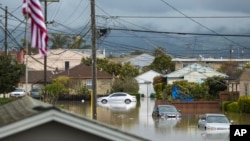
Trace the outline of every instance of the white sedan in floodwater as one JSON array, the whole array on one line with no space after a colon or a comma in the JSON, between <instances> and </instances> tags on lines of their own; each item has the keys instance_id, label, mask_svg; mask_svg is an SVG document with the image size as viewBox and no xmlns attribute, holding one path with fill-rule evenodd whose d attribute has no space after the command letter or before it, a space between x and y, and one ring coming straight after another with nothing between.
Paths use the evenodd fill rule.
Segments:
<instances>
[{"instance_id":1,"label":"white sedan in floodwater","mask_svg":"<svg viewBox=\"0 0 250 141\"><path fill-rule=\"evenodd\" d=\"M127 104L131 103L132 102L136 102L137 100L136 101L136 96L133 96L127 93L123 92L117 92L113 93L107 96L97 98L97 102L101 102L101 103L105 104L109 102L123 102Z\"/></svg>"}]
</instances>

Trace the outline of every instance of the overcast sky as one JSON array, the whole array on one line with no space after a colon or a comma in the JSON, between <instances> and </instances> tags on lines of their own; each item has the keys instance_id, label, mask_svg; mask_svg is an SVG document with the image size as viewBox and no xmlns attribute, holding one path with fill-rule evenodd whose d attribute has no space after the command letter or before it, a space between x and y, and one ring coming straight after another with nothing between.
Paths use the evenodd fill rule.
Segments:
<instances>
[{"instance_id":1,"label":"overcast sky","mask_svg":"<svg viewBox=\"0 0 250 141\"><path fill-rule=\"evenodd\" d=\"M171 32L179 32L228 34L250 34L249 26L250 27L250 0L95 0L96 7L95 8L97 26L111 28L115 28L149 30ZM90 0L60 0L60 2L50 2L47 4L48 8L47 13L47 21L55 21L56 24L48 25L49 30L50 32L63 31L67 31L74 34L81 31L79 28L83 30L90 22ZM1 0L0 3L2 8L8 7L8 11L17 18L9 17L9 28L14 28L19 25L20 21L15 18L22 20L24 19L21 12L22 0ZM4 12L1 8L0 13L1 27L4 24L4 20L3 16ZM43 9L45 4L41 2Z\"/></svg>"}]
</instances>

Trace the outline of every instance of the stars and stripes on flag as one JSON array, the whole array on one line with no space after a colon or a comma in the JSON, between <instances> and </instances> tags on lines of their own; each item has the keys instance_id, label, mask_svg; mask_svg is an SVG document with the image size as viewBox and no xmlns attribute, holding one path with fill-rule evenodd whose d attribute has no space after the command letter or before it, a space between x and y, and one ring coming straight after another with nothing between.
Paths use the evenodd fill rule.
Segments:
<instances>
[{"instance_id":1,"label":"stars and stripes on flag","mask_svg":"<svg viewBox=\"0 0 250 141\"><path fill-rule=\"evenodd\" d=\"M44 18L39 0L23 0L22 12L26 18L30 18L31 20L31 47L35 48L36 46L39 50L39 53L43 56L45 56L47 52L48 33L47 30L45 23L45 19Z\"/></svg>"}]
</instances>

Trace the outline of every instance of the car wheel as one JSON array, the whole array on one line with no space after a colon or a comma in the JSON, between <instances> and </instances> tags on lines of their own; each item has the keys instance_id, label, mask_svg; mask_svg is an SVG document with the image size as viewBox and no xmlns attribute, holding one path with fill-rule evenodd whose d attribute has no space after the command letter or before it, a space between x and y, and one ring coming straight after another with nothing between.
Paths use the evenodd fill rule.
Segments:
<instances>
[{"instance_id":1,"label":"car wheel","mask_svg":"<svg viewBox=\"0 0 250 141\"><path fill-rule=\"evenodd\" d=\"M126 105L127 104L131 103L131 100L127 99L125 101Z\"/></svg>"},{"instance_id":2,"label":"car wheel","mask_svg":"<svg viewBox=\"0 0 250 141\"><path fill-rule=\"evenodd\" d=\"M104 98L101 102L104 104L106 104L108 101L105 99Z\"/></svg>"}]
</instances>

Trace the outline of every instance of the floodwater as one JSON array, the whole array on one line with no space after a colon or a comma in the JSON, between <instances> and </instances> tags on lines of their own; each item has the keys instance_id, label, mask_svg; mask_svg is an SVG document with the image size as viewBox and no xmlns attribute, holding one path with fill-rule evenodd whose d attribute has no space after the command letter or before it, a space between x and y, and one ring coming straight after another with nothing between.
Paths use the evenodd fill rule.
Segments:
<instances>
[{"instance_id":1,"label":"floodwater","mask_svg":"<svg viewBox=\"0 0 250 141\"><path fill-rule=\"evenodd\" d=\"M199 114L192 113L183 115L181 119L154 119L151 115L155 103L154 99L146 98L142 98L140 102L128 104L119 103L105 104L97 103L97 120L99 121L117 128L123 131L138 135L151 140L154 141L172 140L177 141L229 141L229 132L208 132L202 131L197 128L197 123L199 116ZM79 114L85 117L91 118L91 103L88 101L83 102L79 101L59 101L57 105L62 108L70 111L74 113ZM228 114L229 119L234 121L234 124L250 124L250 114Z\"/></svg>"}]
</instances>

